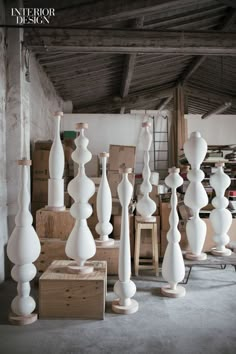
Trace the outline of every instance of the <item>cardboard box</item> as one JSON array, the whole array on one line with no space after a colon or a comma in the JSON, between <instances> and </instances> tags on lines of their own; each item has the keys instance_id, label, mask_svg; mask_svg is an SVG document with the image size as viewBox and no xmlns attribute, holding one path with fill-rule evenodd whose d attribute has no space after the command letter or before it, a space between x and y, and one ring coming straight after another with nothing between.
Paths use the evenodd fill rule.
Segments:
<instances>
[{"instance_id":1,"label":"cardboard box","mask_svg":"<svg viewBox=\"0 0 236 354\"><path fill-rule=\"evenodd\" d=\"M126 167L134 169L135 165L135 161L136 147L134 146L114 145L110 145L109 150L109 170L112 171L118 171L121 165L125 164L127 166Z\"/></svg>"},{"instance_id":2,"label":"cardboard box","mask_svg":"<svg viewBox=\"0 0 236 354\"><path fill-rule=\"evenodd\" d=\"M74 261L68 260L58 260L53 262L40 278L39 281L39 318L73 318L96 319L104 319L105 311L106 281L107 274L105 261L99 261L87 262L94 266L94 272L87 274L81 274L77 272L73 273L67 268Z\"/></svg>"},{"instance_id":3,"label":"cardboard box","mask_svg":"<svg viewBox=\"0 0 236 354\"><path fill-rule=\"evenodd\" d=\"M170 203L168 202L166 203L161 201L160 204L160 222L161 230L164 231L170 230L169 229L169 217L171 209Z\"/></svg>"},{"instance_id":4,"label":"cardboard box","mask_svg":"<svg viewBox=\"0 0 236 354\"><path fill-rule=\"evenodd\" d=\"M48 180L43 178L41 179L33 179L32 184L32 201L35 203L39 203L43 204L43 206L47 205L48 199Z\"/></svg>"},{"instance_id":5,"label":"cardboard box","mask_svg":"<svg viewBox=\"0 0 236 354\"><path fill-rule=\"evenodd\" d=\"M33 152L32 165L32 172L33 180L38 180L40 181L45 180L43 181L48 180L49 176L49 157L50 151L48 150L36 150Z\"/></svg>"},{"instance_id":6,"label":"cardboard box","mask_svg":"<svg viewBox=\"0 0 236 354\"><path fill-rule=\"evenodd\" d=\"M113 238L116 240L120 240L121 222L121 216L115 215L112 216L113 232ZM129 215L129 226L130 244L130 248L131 256L133 259L134 253L134 215Z\"/></svg>"},{"instance_id":7,"label":"cardboard box","mask_svg":"<svg viewBox=\"0 0 236 354\"><path fill-rule=\"evenodd\" d=\"M120 216L122 212L122 208L120 202L118 198L112 198L112 215L116 215Z\"/></svg>"},{"instance_id":8,"label":"cardboard box","mask_svg":"<svg viewBox=\"0 0 236 354\"><path fill-rule=\"evenodd\" d=\"M48 140L46 141L36 141L34 145L34 150L50 150L52 145L52 140Z\"/></svg>"},{"instance_id":9,"label":"cardboard box","mask_svg":"<svg viewBox=\"0 0 236 354\"><path fill-rule=\"evenodd\" d=\"M121 182L122 178L122 174L118 173L120 172L108 171L108 181L111 191L111 193L113 198L118 198L118 194L117 189L119 183ZM128 175L129 181L130 181L133 186L134 186L135 178L135 174L133 173L129 174Z\"/></svg>"}]
</instances>

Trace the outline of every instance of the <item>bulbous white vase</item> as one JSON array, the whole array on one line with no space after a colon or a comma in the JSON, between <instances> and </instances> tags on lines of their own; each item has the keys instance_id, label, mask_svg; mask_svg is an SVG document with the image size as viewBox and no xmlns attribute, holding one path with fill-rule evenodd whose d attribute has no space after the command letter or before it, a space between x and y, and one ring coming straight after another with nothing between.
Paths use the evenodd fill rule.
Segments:
<instances>
[{"instance_id":1,"label":"bulbous white vase","mask_svg":"<svg viewBox=\"0 0 236 354\"><path fill-rule=\"evenodd\" d=\"M106 169L107 158L109 157L109 153L104 152L99 155L102 162L102 175L100 184L98 190L96 202L97 206L97 214L99 222L96 226L96 232L100 235L99 239L95 240L96 246L110 246L114 244L114 239L109 238L108 235L112 232L113 228L112 224L110 222L112 207L112 199L111 192L107 178Z\"/></svg>"},{"instance_id":2,"label":"bulbous white vase","mask_svg":"<svg viewBox=\"0 0 236 354\"><path fill-rule=\"evenodd\" d=\"M9 319L13 324L28 324L37 320L37 314L32 313L36 306L34 299L30 295L30 281L35 277L37 270L33 263L39 256L41 250L39 239L32 225L33 219L29 209L30 197L28 187L29 166L31 165L31 160L25 159L18 161L20 168L20 189L18 199L18 205L19 207L18 212L15 218L15 227L9 239L7 247L7 255L11 262L15 264L11 272L12 278L18 283L17 288L18 295L13 300L11 304L12 314L10 314Z\"/></svg>"},{"instance_id":3,"label":"bulbous white vase","mask_svg":"<svg viewBox=\"0 0 236 354\"><path fill-rule=\"evenodd\" d=\"M185 258L192 260L202 260L206 259L206 254L201 252L205 241L206 233L206 225L203 220L199 216L199 212L201 208L208 204L208 197L206 192L201 182L204 178L204 174L202 170L200 170L200 166L206 154L207 150L207 145L206 141L202 138L200 132L192 132L189 139L184 143L184 149L185 155L191 165L192 169L188 172L187 176L190 182L185 194L184 202L192 211L193 217L187 222L186 229L187 236L191 251L191 253L186 253Z\"/></svg>"},{"instance_id":4,"label":"bulbous white vase","mask_svg":"<svg viewBox=\"0 0 236 354\"><path fill-rule=\"evenodd\" d=\"M92 234L87 224L87 218L91 216L92 212L92 208L88 201L95 192L95 186L93 181L86 176L84 166L92 157L91 153L87 148L89 142L87 138L84 134L84 129L88 129L88 124L84 123L78 123L75 128L80 131L80 135L75 139L76 149L72 154L72 158L79 166L77 175L68 185L68 193L74 200L74 204L71 206L70 211L71 215L77 220L71 232L67 241L65 251L67 256L75 260L77 262L69 265L69 269L76 272L87 273L93 272L93 267L85 264L86 260L94 256L96 252L96 245Z\"/></svg>"},{"instance_id":5,"label":"bulbous white vase","mask_svg":"<svg viewBox=\"0 0 236 354\"><path fill-rule=\"evenodd\" d=\"M149 159L150 161L149 152L152 141L152 136L149 130L151 124L147 122L143 122L141 126L145 129L144 130L142 137L142 142L144 150L144 166L142 174L143 176L143 181L140 187L140 190L143 195L137 203L136 207L141 216L140 220L147 221L153 221L153 223L156 219L152 214L154 213L156 209L156 205L154 201L149 197L149 194L152 190L152 186L150 182L151 173L149 165Z\"/></svg>"},{"instance_id":6,"label":"bulbous white vase","mask_svg":"<svg viewBox=\"0 0 236 354\"><path fill-rule=\"evenodd\" d=\"M168 287L162 287L161 290L162 294L169 297L180 297L185 296L186 291L184 287L178 285L178 283L184 279L185 273L185 267L181 250L179 244L181 237L181 235L177 227L179 220L178 214L176 209L177 205L177 198L176 189L183 184L183 179L180 177L178 168L173 167L169 169L169 175L166 177L165 182L166 185L171 188L172 192L170 204L171 204L171 210L170 214L169 219L170 228L167 234L168 245L165 252L162 267L162 275L164 279L168 281L169 285Z\"/></svg>"},{"instance_id":7,"label":"bulbous white vase","mask_svg":"<svg viewBox=\"0 0 236 354\"><path fill-rule=\"evenodd\" d=\"M64 114L61 112L56 112L54 116L54 138L52 146L50 151L49 158L49 172L50 178L48 181L48 204L45 209L58 211L65 210L64 201L64 180L63 178L65 160L64 156L64 152L60 137L60 124L61 118Z\"/></svg>"},{"instance_id":8,"label":"bulbous white vase","mask_svg":"<svg viewBox=\"0 0 236 354\"><path fill-rule=\"evenodd\" d=\"M216 243L216 247L211 250L211 254L218 256L227 256L231 255L232 251L224 246L229 243L230 239L227 233L232 223L232 216L230 211L226 209L228 205L228 200L225 196L225 191L230 185L231 181L229 175L225 174L223 169L224 163L220 162L216 164L217 170L215 174L210 177L210 185L214 188L216 196L213 198L212 203L215 208L210 214L210 218L214 233L213 239Z\"/></svg>"},{"instance_id":9,"label":"bulbous white vase","mask_svg":"<svg viewBox=\"0 0 236 354\"><path fill-rule=\"evenodd\" d=\"M130 202L132 196L133 188L131 184L128 179L128 173L132 173L132 168L122 168L118 171L123 174L122 180L118 186L118 194L122 209L121 229L120 238L119 263L118 273L119 279L115 284L114 291L118 298L112 302L112 310L117 313L125 314L129 314L134 313L138 310L138 302L130 298L135 295L136 291L136 287L133 281L130 280L131 272L130 246L129 227L129 217L128 206Z\"/></svg>"}]
</instances>

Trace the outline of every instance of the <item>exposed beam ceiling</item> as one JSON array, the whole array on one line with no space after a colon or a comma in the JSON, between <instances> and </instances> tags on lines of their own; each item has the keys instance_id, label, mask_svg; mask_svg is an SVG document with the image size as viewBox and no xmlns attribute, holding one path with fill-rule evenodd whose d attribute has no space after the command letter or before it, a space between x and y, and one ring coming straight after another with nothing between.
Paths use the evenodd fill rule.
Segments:
<instances>
[{"instance_id":1,"label":"exposed beam ceiling","mask_svg":"<svg viewBox=\"0 0 236 354\"><path fill-rule=\"evenodd\" d=\"M178 83L184 84L207 58L208 57L203 55L201 56L192 60L192 61L184 71L181 75L178 81ZM234 21L236 17L236 10L230 8L224 20L218 27L217 30L222 32L228 30Z\"/></svg>"},{"instance_id":2,"label":"exposed beam ceiling","mask_svg":"<svg viewBox=\"0 0 236 354\"><path fill-rule=\"evenodd\" d=\"M212 103L216 103L223 102L221 103L227 102L231 102L236 108L236 97L234 97L226 95L220 93L220 94L208 91L201 88L201 89L194 88L192 87L186 86L185 88L185 92L187 95L202 99L208 101Z\"/></svg>"},{"instance_id":3,"label":"exposed beam ceiling","mask_svg":"<svg viewBox=\"0 0 236 354\"><path fill-rule=\"evenodd\" d=\"M41 35L40 38L28 35L26 38L27 45L35 51L42 50L47 50L54 49L72 52L91 52L118 53L122 54L127 53L160 53L201 55L236 55L236 33L206 32L167 32L151 31L136 29L131 30L95 29L76 29L66 30L60 29L54 30L43 27L40 31Z\"/></svg>"},{"instance_id":4,"label":"exposed beam ceiling","mask_svg":"<svg viewBox=\"0 0 236 354\"><path fill-rule=\"evenodd\" d=\"M173 95L170 96L166 98L161 100L161 102L157 105L156 110L157 110L161 111L165 109L165 108L172 99L173 97Z\"/></svg>"},{"instance_id":5,"label":"exposed beam ceiling","mask_svg":"<svg viewBox=\"0 0 236 354\"><path fill-rule=\"evenodd\" d=\"M119 107L126 106L124 107L131 106L139 106L149 101L154 101L162 99L173 95L173 89L168 89L160 90L160 88L152 88L152 90L146 90L141 92L137 92L124 98L118 97L110 97L96 104L83 107L75 107L74 110L75 114L77 112L85 113L90 112L90 113L94 112L98 112L102 113L117 110L121 108Z\"/></svg>"}]
</instances>

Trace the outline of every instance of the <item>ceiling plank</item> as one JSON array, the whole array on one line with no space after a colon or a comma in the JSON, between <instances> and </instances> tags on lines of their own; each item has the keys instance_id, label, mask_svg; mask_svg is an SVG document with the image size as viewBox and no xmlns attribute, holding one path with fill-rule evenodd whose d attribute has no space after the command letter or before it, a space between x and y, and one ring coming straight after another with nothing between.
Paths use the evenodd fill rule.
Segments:
<instances>
[{"instance_id":1,"label":"ceiling plank","mask_svg":"<svg viewBox=\"0 0 236 354\"><path fill-rule=\"evenodd\" d=\"M142 30L138 29L117 30L109 29L75 29L65 30L61 29L53 30L42 26L40 40L35 36L29 36L25 39L27 44L31 49L44 51L49 48L60 49L65 51L94 52L129 54L140 53L168 53L172 54L213 55L236 55L236 33L208 32L179 32L167 31L163 32Z\"/></svg>"},{"instance_id":2,"label":"ceiling plank","mask_svg":"<svg viewBox=\"0 0 236 354\"><path fill-rule=\"evenodd\" d=\"M217 103L222 102L223 104L226 100L228 103L228 101L232 102L233 105L236 106L236 98L234 98L231 96L223 94L219 94L214 92L211 92L207 90L186 86L185 89L185 94L194 97L213 103Z\"/></svg>"},{"instance_id":3,"label":"ceiling plank","mask_svg":"<svg viewBox=\"0 0 236 354\"><path fill-rule=\"evenodd\" d=\"M126 57L125 62L122 79L120 92L121 96L121 97L125 97L128 95L130 86L132 79L135 67L136 59L136 54L131 54ZM141 28L143 25L144 19L143 15L142 17L136 20L134 26L132 27L137 28Z\"/></svg>"},{"instance_id":4,"label":"ceiling plank","mask_svg":"<svg viewBox=\"0 0 236 354\"><path fill-rule=\"evenodd\" d=\"M201 56L193 59L191 62L179 77L177 84L185 84L187 81L206 59L208 57L203 55ZM222 32L230 28L236 16L236 10L230 9L229 9L226 15L224 20L217 29L218 30Z\"/></svg>"},{"instance_id":5,"label":"ceiling plank","mask_svg":"<svg viewBox=\"0 0 236 354\"><path fill-rule=\"evenodd\" d=\"M140 92L137 92L124 98L118 97L109 97L102 101L96 104L87 106L75 107L73 112L87 113L98 112L102 113L105 111L111 111L115 109L119 109L124 106L126 107L145 104L148 101L153 101L168 97L173 95L173 88L169 89L162 90L158 89L154 92L153 91L149 92L148 90Z\"/></svg>"}]
</instances>

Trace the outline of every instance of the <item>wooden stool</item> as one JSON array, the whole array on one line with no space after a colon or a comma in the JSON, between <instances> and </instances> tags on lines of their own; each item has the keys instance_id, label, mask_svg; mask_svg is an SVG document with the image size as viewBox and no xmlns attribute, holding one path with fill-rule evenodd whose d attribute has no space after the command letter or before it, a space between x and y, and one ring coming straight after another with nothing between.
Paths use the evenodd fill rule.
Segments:
<instances>
[{"instance_id":1,"label":"wooden stool","mask_svg":"<svg viewBox=\"0 0 236 354\"><path fill-rule=\"evenodd\" d=\"M137 216L135 218L135 245L134 260L134 264L135 276L138 276L139 269L154 269L157 277L159 274L159 265L158 250L157 229L157 222L155 221L143 221L141 217ZM148 229L153 230L151 231L152 243L152 261L151 259L152 264L148 265L140 265L140 261L143 262L148 262L148 260L146 259L140 258L140 251L141 235L141 231Z\"/></svg>"}]
</instances>

